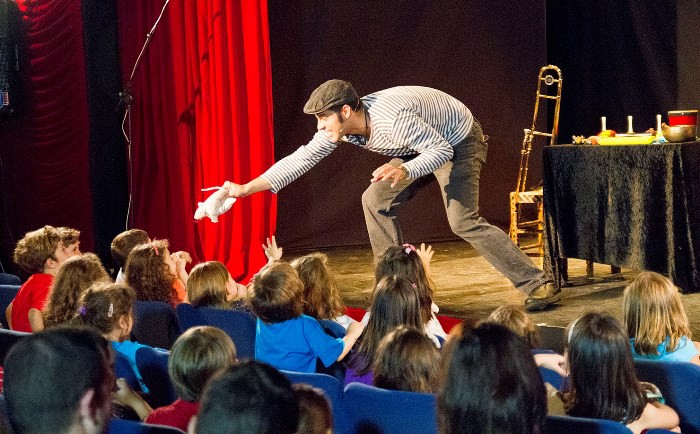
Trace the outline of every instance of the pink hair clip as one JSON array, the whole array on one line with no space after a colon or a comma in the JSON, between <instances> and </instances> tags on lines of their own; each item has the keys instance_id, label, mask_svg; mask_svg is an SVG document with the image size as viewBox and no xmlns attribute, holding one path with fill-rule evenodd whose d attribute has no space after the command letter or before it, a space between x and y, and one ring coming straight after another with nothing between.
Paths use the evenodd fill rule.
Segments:
<instances>
[{"instance_id":1,"label":"pink hair clip","mask_svg":"<svg viewBox=\"0 0 700 434\"><path fill-rule=\"evenodd\" d=\"M410 254L411 251L416 251L416 247L411 244L405 243L404 245L403 243L404 250L406 254Z\"/></svg>"},{"instance_id":2,"label":"pink hair clip","mask_svg":"<svg viewBox=\"0 0 700 434\"><path fill-rule=\"evenodd\" d=\"M157 246L154 245L153 248L155 252L156 255L159 256L159 252Z\"/></svg>"}]
</instances>

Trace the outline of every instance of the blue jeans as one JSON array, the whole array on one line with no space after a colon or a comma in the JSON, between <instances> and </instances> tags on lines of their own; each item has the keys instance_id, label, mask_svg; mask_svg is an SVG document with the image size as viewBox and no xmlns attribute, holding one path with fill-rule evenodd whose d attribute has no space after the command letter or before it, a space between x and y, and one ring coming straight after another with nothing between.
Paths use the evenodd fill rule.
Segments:
<instances>
[{"instance_id":1,"label":"blue jeans","mask_svg":"<svg viewBox=\"0 0 700 434\"><path fill-rule=\"evenodd\" d=\"M479 216L479 182L481 168L485 162L488 148L480 124L474 119L473 126L468 136L460 143L454 147L454 154L452 159L433 172L440 186L449 224L453 232L471 244L477 252L513 283L516 288L527 294L547 281L544 272L536 267L528 257L512 241L502 230L488 223L484 218ZM429 175L416 179L404 179L392 189L391 180L374 183L363 193L362 203L370 240L375 258L379 258L388 247L402 244L402 235L397 219L397 212L400 205L413 197L418 190L426 186L430 180ZM406 160L396 157L389 163L397 167Z\"/></svg>"}]
</instances>

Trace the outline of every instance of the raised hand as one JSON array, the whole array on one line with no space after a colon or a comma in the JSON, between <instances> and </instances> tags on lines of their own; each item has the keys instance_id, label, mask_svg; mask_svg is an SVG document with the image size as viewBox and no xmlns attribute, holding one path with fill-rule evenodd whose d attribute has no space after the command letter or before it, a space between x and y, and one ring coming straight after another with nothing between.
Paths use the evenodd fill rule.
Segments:
<instances>
[{"instance_id":1,"label":"raised hand","mask_svg":"<svg viewBox=\"0 0 700 434\"><path fill-rule=\"evenodd\" d=\"M275 235L270 238L267 238L266 243L262 245L264 251L269 263L276 261L281 259L283 253L283 249L277 246Z\"/></svg>"},{"instance_id":2,"label":"raised hand","mask_svg":"<svg viewBox=\"0 0 700 434\"><path fill-rule=\"evenodd\" d=\"M434 253L430 244L426 247L425 243L421 243L420 248L416 249L417 254L421 260L427 276L430 277L430 265L432 257Z\"/></svg>"}]
</instances>

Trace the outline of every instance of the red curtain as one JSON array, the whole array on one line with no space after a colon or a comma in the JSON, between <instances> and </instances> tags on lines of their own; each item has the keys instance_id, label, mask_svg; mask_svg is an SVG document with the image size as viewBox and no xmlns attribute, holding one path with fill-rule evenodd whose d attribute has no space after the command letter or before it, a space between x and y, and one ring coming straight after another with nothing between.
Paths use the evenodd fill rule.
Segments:
<instances>
[{"instance_id":1,"label":"red curtain","mask_svg":"<svg viewBox=\"0 0 700 434\"><path fill-rule=\"evenodd\" d=\"M20 109L17 117L0 120L0 140L5 188L3 212L6 212L1 243L4 251L11 250L24 233L47 224L58 226L67 225L81 230L82 248L89 250L93 248L91 201L88 161L88 118L86 80L81 2L73 0L38 1L17 0L23 24L21 54L22 93L18 96Z\"/></svg>"},{"instance_id":2,"label":"red curtain","mask_svg":"<svg viewBox=\"0 0 700 434\"><path fill-rule=\"evenodd\" d=\"M226 264L235 279L246 281L266 261L260 244L274 232L276 216L276 199L271 193L258 194L238 200L229 213L221 216L217 225L206 220L196 223L192 218L198 202L208 197L200 188L220 185L226 180L245 182L261 174L274 161L271 84L267 4L265 0L214 1L171 0L154 35L133 82L133 205L134 227L145 229L152 237L169 238L174 250L188 250L197 261L218 260ZM118 0L120 50L124 81L128 78L146 36L161 11L162 2L148 1Z\"/></svg>"}]
</instances>

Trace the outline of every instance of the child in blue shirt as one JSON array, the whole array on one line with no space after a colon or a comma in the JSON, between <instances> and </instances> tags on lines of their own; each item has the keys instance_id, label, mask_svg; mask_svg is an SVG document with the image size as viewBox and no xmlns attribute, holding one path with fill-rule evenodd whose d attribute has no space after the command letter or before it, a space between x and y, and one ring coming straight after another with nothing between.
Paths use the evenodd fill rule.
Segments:
<instances>
[{"instance_id":1,"label":"child in blue shirt","mask_svg":"<svg viewBox=\"0 0 700 434\"><path fill-rule=\"evenodd\" d=\"M326 334L316 319L303 314L303 285L296 272L287 262L277 261L269 265L255 278L249 298L250 307L257 317L255 351L255 359L266 362L278 369L299 372L315 372L317 358L326 367L344 358L362 332L363 327L359 322L350 325L344 338L334 338Z\"/></svg>"}]
</instances>

